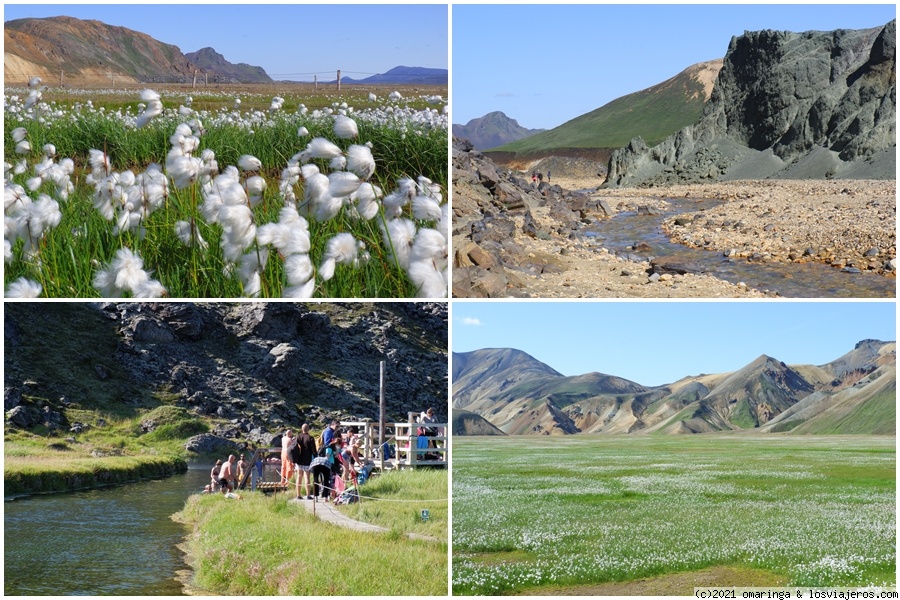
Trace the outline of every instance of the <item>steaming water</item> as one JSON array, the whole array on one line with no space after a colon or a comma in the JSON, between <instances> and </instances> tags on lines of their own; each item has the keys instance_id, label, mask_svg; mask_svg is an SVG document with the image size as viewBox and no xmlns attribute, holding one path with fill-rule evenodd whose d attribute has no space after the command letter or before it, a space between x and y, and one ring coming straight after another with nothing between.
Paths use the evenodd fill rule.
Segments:
<instances>
[{"instance_id":1,"label":"steaming water","mask_svg":"<svg viewBox=\"0 0 900 600\"><path fill-rule=\"evenodd\" d=\"M776 291L783 297L828 298L850 297L869 298L896 297L896 279L868 273L850 274L826 265L809 263L802 264L786 263L750 263L743 259L730 259L717 252L694 249L670 242L662 230L662 222L670 216L698 209L697 200L669 199L672 208L664 214L656 216L639 216L632 212L620 213L613 218L593 225L586 233L601 239L604 247L617 254L636 254L626 248L643 241L652 247L651 253L636 255L645 260L650 257L671 256L699 265L700 271L734 283L743 282L756 289ZM702 203L708 207L716 206L715 200Z\"/></svg>"},{"instance_id":2,"label":"steaming water","mask_svg":"<svg viewBox=\"0 0 900 600\"><path fill-rule=\"evenodd\" d=\"M4 504L4 595L183 595L182 587L176 579L176 571L188 569L176 545L182 542L187 531L184 526L171 520L171 515L182 509L189 494L199 491L209 480L209 466L192 465L187 473L163 479L89 491L33 496Z\"/></svg>"}]
</instances>

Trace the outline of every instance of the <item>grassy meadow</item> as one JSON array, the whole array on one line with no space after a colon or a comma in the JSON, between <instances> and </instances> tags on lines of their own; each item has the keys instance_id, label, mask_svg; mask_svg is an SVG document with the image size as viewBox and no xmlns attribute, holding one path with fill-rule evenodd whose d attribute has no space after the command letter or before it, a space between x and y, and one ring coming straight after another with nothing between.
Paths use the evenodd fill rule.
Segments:
<instances>
[{"instance_id":1,"label":"grassy meadow","mask_svg":"<svg viewBox=\"0 0 900 600\"><path fill-rule=\"evenodd\" d=\"M686 437L567 437L455 438L453 472L453 594L558 593L599 585L724 567L743 574L741 586L784 585L818 587L896 586L896 453L894 436L792 436L701 435ZM704 581L703 585L734 585L733 581ZM690 583L686 589L663 593L684 594L693 591Z\"/></svg>"},{"instance_id":2,"label":"grassy meadow","mask_svg":"<svg viewBox=\"0 0 900 600\"><path fill-rule=\"evenodd\" d=\"M35 103L28 102L35 90L6 88L4 122L5 200L5 285L7 297L296 297L446 297L447 133L446 88L404 91L415 96L390 99L386 90L315 91L291 85L279 95L266 85L248 93L246 85L234 90L196 91L159 88L143 99L141 90L45 90ZM158 116L141 120L155 101L160 108Z\"/></svg>"},{"instance_id":3,"label":"grassy meadow","mask_svg":"<svg viewBox=\"0 0 900 600\"><path fill-rule=\"evenodd\" d=\"M193 528L184 548L195 575L189 585L195 593L226 595L358 596L447 595L447 543L408 539L404 533L416 533L447 540L447 471L417 471L384 474L361 486L364 503L341 508L356 519L389 527L392 531L382 534L359 532L323 523L301 506L287 501L291 495L266 496L257 492L241 493L242 500L231 500L219 495L198 495L190 498L184 510L174 517ZM421 522L420 508L429 508L431 515L429 522ZM416 500L443 499L443 502L416 502Z\"/></svg>"}]
</instances>

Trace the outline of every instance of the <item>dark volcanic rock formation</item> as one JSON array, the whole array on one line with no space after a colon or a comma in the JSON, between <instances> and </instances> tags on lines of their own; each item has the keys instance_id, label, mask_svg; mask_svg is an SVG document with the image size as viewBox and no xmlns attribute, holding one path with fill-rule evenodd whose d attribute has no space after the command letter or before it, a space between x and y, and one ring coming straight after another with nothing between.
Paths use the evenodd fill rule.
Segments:
<instances>
[{"instance_id":1,"label":"dark volcanic rock formation","mask_svg":"<svg viewBox=\"0 0 900 600\"><path fill-rule=\"evenodd\" d=\"M894 177L896 158L896 21L882 27L864 30L795 33L770 30L746 33L732 39L714 90L700 120L650 149L639 138L614 153L610 160L607 186L630 186L737 179L846 177L882 179Z\"/></svg>"},{"instance_id":2,"label":"dark volcanic rock formation","mask_svg":"<svg viewBox=\"0 0 900 600\"><path fill-rule=\"evenodd\" d=\"M408 412L434 407L438 422L447 422L449 411L447 399L447 303L194 303L121 303L15 303L4 306L5 334L4 368L6 421L23 428L43 423L55 429L68 428L63 415L70 409L81 408L116 412L171 404L218 425L212 436L198 437L193 444L204 448L222 439L243 442L267 441L269 433L306 422L318 429L334 418L379 419L379 362L385 362L385 396L389 421L406 420Z\"/></svg>"}]
</instances>

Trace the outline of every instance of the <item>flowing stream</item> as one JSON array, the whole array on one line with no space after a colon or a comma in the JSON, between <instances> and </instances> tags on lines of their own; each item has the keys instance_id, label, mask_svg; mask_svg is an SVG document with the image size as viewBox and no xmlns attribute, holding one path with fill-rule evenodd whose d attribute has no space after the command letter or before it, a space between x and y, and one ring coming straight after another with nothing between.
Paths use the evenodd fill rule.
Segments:
<instances>
[{"instance_id":1,"label":"flowing stream","mask_svg":"<svg viewBox=\"0 0 900 600\"><path fill-rule=\"evenodd\" d=\"M887 298L896 296L896 279L870 273L850 274L824 264L810 263L801 264L787 263L755 263L736 258L727 258L720 252L702 250L671 243L661 227L663 221L670 216L698 209L697 200L669 199L672 208L663 214L646 216L630 212L619 213L614 218L594 224L586 231L586 235L599 239L604 247L619 255L633 255L643 260L653 257L672 256L697 266L699 271L733 283L745 282L748 286L762 290L777 291L782 297L823 298ZM639 254L628 248L644 241L652 247L649 253ZM715 207L715 200L702 203L707 207Z\"/></svg>"},{"instance_id":2,"label":"flowing stream","mask_svg":"<svg viewBox=\"0 0 900 600\"><path fill-rule=\"evenodd\" d=\"M156 595L183 595L182 587L176 578L176 572L188 568L177 545L182 542L187 530L169 517L183 508L188 495L201 490L208 481L211 466L190 465L188 472L163 479L79 492L32 496L4 503L4 595L112 595L133 596Z\"/></svg>"}]
</instances>

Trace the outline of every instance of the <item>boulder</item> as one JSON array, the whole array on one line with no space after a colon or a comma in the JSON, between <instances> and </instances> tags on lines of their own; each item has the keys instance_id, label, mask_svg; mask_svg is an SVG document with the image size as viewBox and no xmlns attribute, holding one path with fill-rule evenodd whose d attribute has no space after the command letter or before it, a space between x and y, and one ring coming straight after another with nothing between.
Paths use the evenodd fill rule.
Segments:
<instances>
[{"instance_id":1,"label":"boulder","mask_svg":"<svg viewBox=\"0 0 900 600\"><path fill-rule=\"evenodd\" d=\"M139 316L131 323L132 339L137 343L162 344L173 342L176 338L172 330L164 323L156 319L143 316Z\"/></svg>"},{"instance_id":2,"label":"boulder","mask_svg":"<svg viewBox=\"0 0 900 600\"><path fill-rule=\"evenodd\" d=\"M226 455L240 451L240 446L236 443L230 440L208 433L206 434L200 434L189 438L185 444L185 450L199 454L215 454Z\"/></svg>"},{"instance_id":3,"label":"boulder","mask_svg":"<svg viewBox=\"0 0 900 600\"><path fill-rule=\"evenodd\" d=\"M675 257L670 256L656 257L650 261L651 271L658 274L669 273L678 274L699 273L703 272L702 266L698 264Z\"/></svg>"},{"instance_id":4,"label":"boulder","mask_svg":"<svg viewBox=\"0 0 900 600\"><path fill-rule=\"evenodd\" d=\"M24 429L32 427L40 422L40 418L36 410L29 406L19 405L6 412L6 418L9 423L17 427Z\"/></svg>"},{"instance_id":5,"label":"boulder","mask_svg":"<svg viewBox=\"0 0 900 600\"><path fill-rule=\"evenodd\" d=\"M5 387L4 392L4 397L5 411L9 411L19 406L22 402L22 394L20 389L15 387Z\"/></svg>"}]
</instances>

